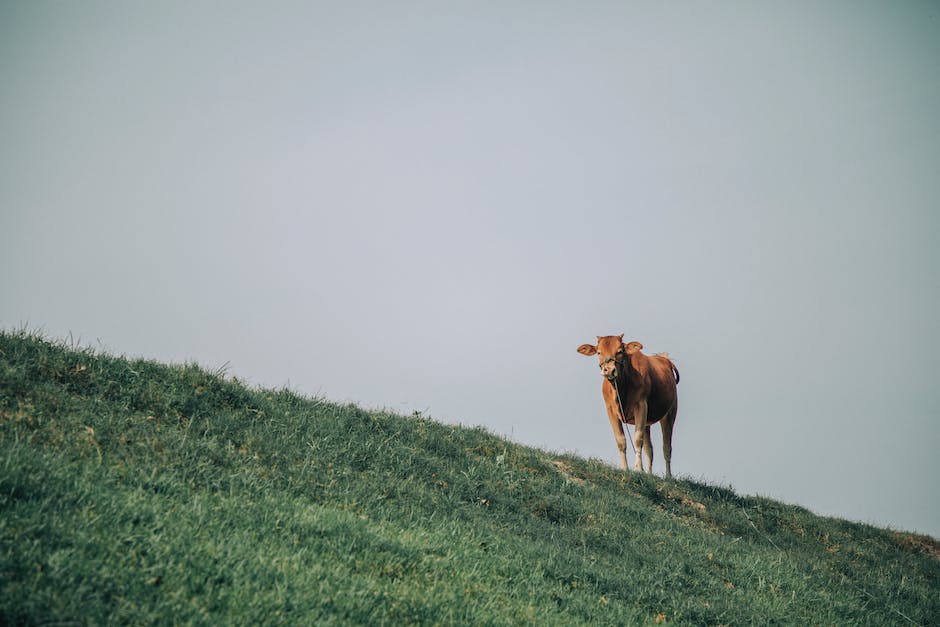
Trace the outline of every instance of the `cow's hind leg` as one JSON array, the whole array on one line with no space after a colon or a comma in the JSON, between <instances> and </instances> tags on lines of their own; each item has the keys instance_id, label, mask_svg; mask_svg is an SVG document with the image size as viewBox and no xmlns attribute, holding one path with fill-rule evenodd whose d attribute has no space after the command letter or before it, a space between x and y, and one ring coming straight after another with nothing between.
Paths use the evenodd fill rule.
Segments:
<instances>
[{"instance_id":1,"label":"cow's hind leg","mask_svg":"<svg viewBox=\"0 0 940 627\"><path fill-rule=\"evenodd\" d=\"M661 422L663 442L663 454L665 465L666 478L672 478L671 466L672 442L673 427L676 419L677 409L674 405Z\"/></svg>"},{"instance_id":2,"label":"cow's hind leg","mask_svg":"<svg viewBox=\"0 0 940 627\"><path fill-rule=\"evenodd\" d=\"M672 477L672 427L676 421L676 416L675 411L671 411L662 419L663 433L663 460L666 464L666 477Z\"/></svg>"},{"instance_id":3,"label":"cow's hind leg","mask_svg":"<svg viewBox=\"0 0 940 627\"><path fill-rule=\"evenodd\" d=\"M651 427L646 425L644 432L644 448L643 452L646 463L646 470L652 474L654 452L651 437Z\"/></svg>"}]
</instances>

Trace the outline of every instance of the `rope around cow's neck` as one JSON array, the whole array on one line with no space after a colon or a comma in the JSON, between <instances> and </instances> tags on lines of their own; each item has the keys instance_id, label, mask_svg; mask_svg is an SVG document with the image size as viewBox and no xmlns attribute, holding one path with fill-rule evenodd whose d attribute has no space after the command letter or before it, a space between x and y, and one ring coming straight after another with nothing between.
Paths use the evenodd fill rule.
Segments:
<instances>
[{"instance_id":1,"label":"rope around cow's neck","mask_svg":"<svg viewBox=\"0 0 940 627\"><path fill-rule=\"evenodd\" d=\"M629 442L634 455L635 457L637 454L632 437L629 430L629 426L627 422L627 418L624 412L617 382L617 377L615 376L613 380L619 408L621 413L622 421L626 430Z\"/></svg>"}]
</instances>

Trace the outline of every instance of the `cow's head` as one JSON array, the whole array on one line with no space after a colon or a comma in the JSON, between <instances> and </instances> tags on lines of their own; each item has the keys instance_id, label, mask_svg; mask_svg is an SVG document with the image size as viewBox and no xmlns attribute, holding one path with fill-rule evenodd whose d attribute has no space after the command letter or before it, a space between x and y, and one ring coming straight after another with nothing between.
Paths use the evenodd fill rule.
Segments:
<instances>
[{"instance_id":1,"label":"cow's head","mask_svg":"<svg viewBox=\"0 0 940 627\"><path fill-rule=\"evenodd\" d=\"M623 339L623 334L616 336L597 336L597 345L583 344L576 350L580 353L589 356L597 354L602 375L610 381L617 377L627 355L632 355L643 348L641 343L634 341L624 344Z\"/></svg>"}]
</instances>

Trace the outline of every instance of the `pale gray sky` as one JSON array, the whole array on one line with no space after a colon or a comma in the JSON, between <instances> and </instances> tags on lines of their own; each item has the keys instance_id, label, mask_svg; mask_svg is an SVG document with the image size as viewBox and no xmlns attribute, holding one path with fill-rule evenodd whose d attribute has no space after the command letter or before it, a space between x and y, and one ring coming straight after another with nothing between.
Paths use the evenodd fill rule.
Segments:
<instances>
[{"instance_id":1,"label":"pale gray sky","mask_svg":"<svg viewBox=\"0 0 940 627\"><path fill-rule=\"evenodd\" d=\"M404 412L421 410L442 421L484 425L519 442L616 461L616 453L601 399L597 363L574 352L597 335L623 333L675 358L682 375L673 467L675 473L805 505L817 512L940 535L937 354L940 347L940 8L932 2L53 2L4 0L0 10L0 326L42 328L53 337L75 336L119 354L220 367L254 383ZM658 427L656 471L662 473Z\"/></svg>"}]
</instances>

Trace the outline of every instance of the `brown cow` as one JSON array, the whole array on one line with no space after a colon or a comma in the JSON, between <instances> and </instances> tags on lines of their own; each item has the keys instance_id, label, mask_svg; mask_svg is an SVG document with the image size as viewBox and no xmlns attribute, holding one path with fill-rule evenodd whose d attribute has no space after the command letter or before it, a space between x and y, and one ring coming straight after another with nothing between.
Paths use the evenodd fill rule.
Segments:
<instances>
[{"instance_id":1,"label":"brown cow","mask_svg":"<svg viewBox=\"0 0 940 627\"><path fill-rule=\"evenodd\" d=\"M650 436L650 424L661 422L666 476L671 477L672 432L677 412L677 386L680 376L672 361L664 354L648 356L640 352L643 347L641 343L635 341L624 344L622 335L616 336L597 337L597 345L585 344L576 349L583 355L598 355L603 376L602 391L608 415L618 447L622 469L627 469L626 442L622 423L635 424L634 440L636 456L634 470L644 470L641 458L645 458L648 471L652 473L653 451Z\"/></svg>"}]
</instances>

